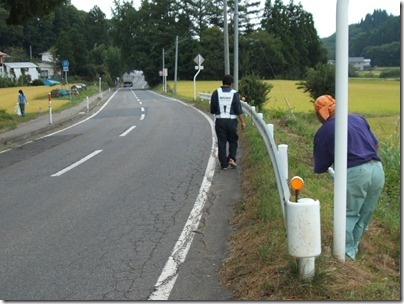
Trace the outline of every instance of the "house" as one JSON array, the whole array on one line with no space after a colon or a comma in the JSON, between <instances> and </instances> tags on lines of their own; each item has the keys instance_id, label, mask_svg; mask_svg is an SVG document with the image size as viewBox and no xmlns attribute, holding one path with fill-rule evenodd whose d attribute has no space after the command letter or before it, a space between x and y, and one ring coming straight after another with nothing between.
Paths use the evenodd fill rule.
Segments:
<instances>
[{"instance_id":1,"label":"house","mask_svg":"<svg viewBox=\"0 0 404 304\"><path fill-rule=\"evenodd\" d=\"M363 57L349 57L349 63L359 70L363 71L364 70L370 70L371 68L371 59L366 59Z\"/></svg>"},{"instance_id":2,"label":"house","mask_svg":"<svg viewBox=\"0 0 404 304\"><path fill-rule=\"evenodd\" d=\"M4 57L11 57L5 53L0 51L0 77L4 76L3 75L4 67L3 69Z\"/></svg>"},{"instance_id":3,"label":"house","mask_svg":"<svg viewBox=\"0 0 404 304\"><path fill-rule=\"evenodd\" d=\"M349 64L353 66L358 70L362 71L371 69L371 59L366 59L363 57L349 57ZM335 60L329 60L328 63L331 64L335 64Z\"/></svg>"},{"instance_id":4,"label":"house","mask_svg":"<svg viewBox=\"0 0 404 304\"><path fill-rule=\"evenodd\" d=\"M31 81L35 80L40 78L39 67L35 64L31 62L6 62L8 63L3 63L3 66L2 77L5 77L10 78L16 81L23 75L31 76L30 77Z\"/></svg>"},{"instance_id":5,"label":"house","mask_svg":"<svg viewBox=\"0 0 404 304\"><path fill-rule=\"evenodd\" d=\"M52 53L50 51L46 51L41 53L40 52L41 59L39 63L37 64L40 70L40 75L41 79L45 80L48 79L52 79L55 73L55 65Z\"/></svg>"}]
</instances>

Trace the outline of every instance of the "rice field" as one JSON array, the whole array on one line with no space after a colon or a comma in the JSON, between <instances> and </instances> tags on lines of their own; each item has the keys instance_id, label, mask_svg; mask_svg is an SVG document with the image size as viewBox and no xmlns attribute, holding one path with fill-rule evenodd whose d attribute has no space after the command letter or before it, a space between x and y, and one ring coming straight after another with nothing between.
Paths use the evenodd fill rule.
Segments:
<instances>
[{"instance_id":1,"label":"rice field","mask_svg":"<svg viewBox=\"0 0 404 304\"><path fill-rule=\"evenodd\" d=\"M368 120L373 130L379 138L387 138L400 131L400 82L395 80L386 80L378 78L354 78L349 79L348 106L349 112L364 115ZM313 111L313 107L312 100L308 93L305 93L297 88L298 81L288 80L270 80L269 83L273 84L273 88L269 95L269 99L265 106L267 110L276 109L289 109L294 112L304 112ZM208 93L212 93L215 89L221 85L221 81L197 81L196 86L197 98L199 92ZM193 97L194 91L193 81L179 81L177 84L177 94L180 96ZM169 89L173 89L174 81L168 81Z\"/></svg>"},{"instance_id":2,"label":"rice field","mask_svg":"<svg viewBox=\"0 0 404 304\"><path fill-rule=\"evenodd\" d=\"M15 114L15 106L17 102L18 92L21 89L27 97L28 102L29 104L26 109L27 113L35 113L44 111L44 112L48 110L49 106L48 101L48 95L53 89L57 88L61 88L61 86L32 86L28 87L23 87L1 88L0 91L0 109L4 110L10 114ZM52 102L52 109L56 110L65 104L69 102L69 98L65 99L57 99Z\"/></svg>"}]
</instances>

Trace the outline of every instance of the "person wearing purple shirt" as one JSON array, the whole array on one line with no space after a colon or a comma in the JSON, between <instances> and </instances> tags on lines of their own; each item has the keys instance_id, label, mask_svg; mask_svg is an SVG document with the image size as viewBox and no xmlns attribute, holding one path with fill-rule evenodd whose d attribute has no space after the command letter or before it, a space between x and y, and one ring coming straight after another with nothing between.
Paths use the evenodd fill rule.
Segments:
<instances>
[{"instance_id":1,"label":"person wearing purple shirt","mask_svg":"<svg viewBox=\"0 0 404 304\"><path fill-rule=\"evenodd\" d=\"M348 121L347 184L346 234L346 255L354 260L358 251L358 247L363 234L369 223L384 185L385 177L380 157L377 152L379 144L368 123L364 117L354 114L348 114ZM322 125L317 132L314 139L314 173L320 173L327 172L329 167L334 164L335 140L335 99L329 95L323 95L316 99L314 107L316 114Z\"/></svg>"}]
</instances>

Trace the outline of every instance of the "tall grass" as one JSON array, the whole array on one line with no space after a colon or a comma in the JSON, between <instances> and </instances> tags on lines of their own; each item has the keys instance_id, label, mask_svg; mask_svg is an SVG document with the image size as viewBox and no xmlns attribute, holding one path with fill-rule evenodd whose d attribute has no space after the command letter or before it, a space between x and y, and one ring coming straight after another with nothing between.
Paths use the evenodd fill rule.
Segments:
<instances>
[{"instance_id":1,"label":"tall grass","mask_svg":"<svg viewBox=\"0 0 404 304\"><path fill-rule=\"evenodd\" d=\"M283 143L289 145L289 176L300 175L305 181L305 186L299 196L319 199L321 205L322 253L316 260L316 274L313 282L302 282L298 280L297 260L289 255L286 247L287 241L284 231L284 224L279 204L279 199L274 181L273 171L265 154L265 146L256 130L251 126L247 132L240 132L244 156L241 161L243 186L245 198L239 205L237 214L233 222L237 231L232 238L232 254L223 266L221 272L226 285L235 289L238 298L246 300L400 300L400 213L399 187L396 181L391 185L390 178L386 178L386 185L369 228L363 238L357 260L342 263L332 257L333 225L333 181L328 174L313 174L312 148L313 137L320 124L313 114L277 110L264 112L265 121L275 124L275 140L277 144ZM381 149L386 176L394 176L399 179L399 146L381 142L387 147Z\"/></svg>"}]
</instances>

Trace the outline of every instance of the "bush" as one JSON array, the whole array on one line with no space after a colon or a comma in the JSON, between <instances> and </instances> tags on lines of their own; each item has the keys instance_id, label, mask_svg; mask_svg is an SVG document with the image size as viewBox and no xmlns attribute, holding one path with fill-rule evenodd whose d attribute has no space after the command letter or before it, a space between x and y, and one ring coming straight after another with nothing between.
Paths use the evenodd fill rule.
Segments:
<instances>
[{"instance_id":1,"label":"bush","mask_svg":"<svg viewBox=\"0 0 404 304\"><path fill-rule=\"evenodd\" d=\"M305 80L298 83L298 89L303 89L304 93L309 92L310 96L315 100L322 95L330 95L335 96L335 66L330 64L318 64L315 68L311 68L307 71Z\"/></svg>"},{"instance_id":2,"label":"bush","mask_svg":"<svg viewBox=\"0 0 404 304\"><path fill-rule=\"evenodd\" d=\"M16 85L10 78L6 78L0 77L0 88L2 88L15 87Z\"/></svg>"},{"instance_id":3,"label":"bush","mask_svg":"<svg viewBox=\"0 0 404 304\"><path fill-rule=\"evenodd\" d=\"M380 73L380 78L400 78L400 68L394 68L392 69L386 70Z\"/></svg>"},{"instance_id":4,"label":"bush","mask_svg":"<svg viewBox=\"0 0 404 304\"><path fill-rule=\"evenodd\" d=\"M44 85L43 81L39 79L36 79L32 82L32 86L40 86Z\"/></svg>"},{"instance_id":5,"label":"bush","mask_svg":"<svg viewBox=\"0 0 404 304\"><path fill-rule=\"evenodd\" d=\"M262 111L264 105L267 100L267 96L273 87L273 85L265 82L258 77L259 76L251 75L250 76L246 76L242 78L239 84L239 88L240 96L246 100L251 106L255 106L258 111Z\"/></svg>"}]
</instances>

